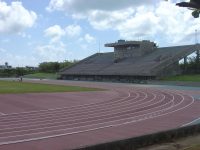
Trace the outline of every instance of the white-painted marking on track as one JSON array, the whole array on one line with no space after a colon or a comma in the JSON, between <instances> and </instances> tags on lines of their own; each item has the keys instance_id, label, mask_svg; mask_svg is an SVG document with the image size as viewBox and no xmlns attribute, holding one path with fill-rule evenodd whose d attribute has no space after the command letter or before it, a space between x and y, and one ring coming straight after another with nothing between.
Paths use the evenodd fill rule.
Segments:
<instances>
[{"instance_id":1,"label":"white-painted marking on track","mask_svg":"<svg viewBox=\"0 0 200 150\"><path fill-rule=\"evenodd\" d=\"M4 113L0 112L0 115L7 115Z\"/></svg>"},{"instance_id":2,"label":"white-painted marking on track","mask_svg":"<svg viewBox=\"0 0 200 150\"><path fill-rule=\"evenodd\" d=\"M4 142L0 142L0 145L4 145L9 144L19 143L33 141L44 139L52 138L57 137L69 135L81 133L86 132L93 131L105 128L114 127L128 124L136 122L134 121L128 121L130 122L126 122L119 124L114 124L106 126L96 128L90 129L79 131L69 133L65 133L61 134L53 135L41 137L33 138L21 140L12 141ZM192 96L192 102L183 107L167 113L161 115L155 116L158 117L163 116L179 111L186 108L190 106L194 103L194 100ZM152 118L146 118L148 119L144 119L147 120ZM141 121L143 120L138 120Z\"/></svg>"}]
</instances>

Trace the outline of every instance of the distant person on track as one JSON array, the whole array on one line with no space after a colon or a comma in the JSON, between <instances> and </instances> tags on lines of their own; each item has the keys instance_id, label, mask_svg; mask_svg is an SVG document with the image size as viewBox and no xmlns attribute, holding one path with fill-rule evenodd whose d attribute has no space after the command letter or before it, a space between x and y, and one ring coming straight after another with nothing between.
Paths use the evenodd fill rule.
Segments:
<instances>
[{"instance_id":1,"label":"distant person on track","mask_svg":"<svg viewBox=\"0 0 200 150\"><path fill-rule=\"evenodd\" d=\"M22 82L23 80L22 76L21 75L19 81Z\"/></svg>"}]
</instances>

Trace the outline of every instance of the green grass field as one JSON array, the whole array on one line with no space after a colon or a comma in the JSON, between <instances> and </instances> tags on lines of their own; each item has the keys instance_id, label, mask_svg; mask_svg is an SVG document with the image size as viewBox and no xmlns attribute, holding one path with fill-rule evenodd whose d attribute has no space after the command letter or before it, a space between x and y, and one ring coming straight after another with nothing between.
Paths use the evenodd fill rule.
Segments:
<instances>
[{"instance_id":1,"label":"green grass field","mask_svg":"<svg viewBox=\"0 0 200 150\"><path fill-rule=\"evenodd\" d=\"M25 78L30 78L43 79L57 79L58 75L54 73L34 73L36 74L32 74L24 75Z\"/></svg>"},{"instance_id":2,"label":"green grass field","mask_svg":"<svg viewBox=\"0 0 200 150\"><path fill-rule=\"evenodd\" d=\"M54 92L76 92L93 91L98 91L103 89L90 88L75 86L68 86L60 85L46 84L30 83L26 82L10 81L0 81L0 94L17 93L36 93L49 92L47 93Z\"/></svg>"},{"instance_id":3,"label":"green grass field","mask_svg":"<svg viewBox=\"0 0 200 150\"><path fill-rule=\"evenodd\" d=\"M170 81L189 81L196 82L200 82L200 75L180 75L176 76L168 77L161 80Z\"/></svg>"},{"instance_id":4,"label":"green grass field","mask_svg":"<svg viewBox=\"0 0 200 150\"><path fill-rule=\"evenodd\" d=\"M194 145L196 146L192 146L189 148L183 149L186 150L200 150L200 145Z\"/></svg>"}]
</instances>

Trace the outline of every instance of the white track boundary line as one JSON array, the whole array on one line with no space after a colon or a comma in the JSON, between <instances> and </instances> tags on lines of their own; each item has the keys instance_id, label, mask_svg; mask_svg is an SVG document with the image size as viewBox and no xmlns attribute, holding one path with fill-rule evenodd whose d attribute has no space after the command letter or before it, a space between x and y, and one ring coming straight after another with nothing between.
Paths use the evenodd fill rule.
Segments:
<instances>
[{"instance_id":1,"label":"white track boundary line","mask_svg":"<svg viewBox=\"0 0 200 150\"><path fill-rule=\"evenodd\" d=\"M60 113L64 112L62 113L70 113L74 111L72 111L63 110L58 112L53 113L49 112L47 112L41 115L41 116L44 115L47 117L45 118L50 118L48 117L46 116L50 116L51 118L52 114L55 115L55 113ZM31 118L27 116L23 116L19 119L26 119L26 121L29 120L37 120L37 118L32 119L34 118L31 119ZM121 101L131 97L131 95L128 91L127 94L128 92L128 96L118 99L117 101ZM7 120L7 118L6 118L1 119L0 117L0 121L3 122L5 120ZM18 120L19 117L12 117L11 115L11 119L16 119L17 118ZM15 120L17 121L13 121L16 122L21 122L19 121ZM36 116L38 117L38 115L33 115ZM138 95L136 98L139 97ZM41 118L44 119L44 118L45 117ZM125 102L120 102L123 103ZM116 103L112 104L113 105ZM13 122L12 120L11 122ZM30 119L27 119L28 118Z\"/></svg>"},{"instance_id":2,"label":"white track boundary line","mask_svg":"<svg viewBox=\"0 0 200 150\"><path fill-rule=\"evenodd\" d=\"M7 115L4 113L0 112L0 115Z\"/></svg>"},{"instance_id":3,"label":"white track boundary line","mask_svg":"<svg viewBox=\"0 0 200 150\"><path fill-rule=\"evenodd\" d=\"M183 127L188 126L194 123L199 120L200 120L200 117L190 122L183 125L181 126Z\"/></svg>"},{"instance_id":4,"label":"white track boundary line","mask_svg":"<svg viewBox=\"0 0 200 150\"><path fill-rule=\"evenodd\" d=\"M43 119L41 121L37 121L38 119L39 118L30 119L32 118L24 120L27 121L32 121L36 120L35 121L34 123L45 122L44 119L46 119L50 118L50 119L51 120L47 120L49 121L53 120L51 121L61 120L59 119L51 119L52 116L50 114L49 116L51 117L44 117L39 119ZM14 121L10 121L5 123L15 123L16 126L16 123L20 122L20 124L18 125L26 124L28 123L21 123L21 120L18 120ZM72 115L74 116L69 115L64 118L66 119L74 118L72 117L75 116L77 113L73 114ZM107 116L107 114L104 109L99 109L98 111L102 112L100 113L102 114L106 114ZM88 111L87 112L87 113L91 112L91 114L90 114L86 117L94 115L92 113L94 111L90 110ZM126 106L132 107L129 105L133 103L130 103L125 105ZM112 106L109 110L108 108L108 112L110 110L111 112L115 112L111 110ZM8 125L0 125L0 127L3 126L10 126ZM121 109L119 108L120 106L115 107L120 109L116 109L119 110ZM79 117L84 116L82 115L78 115L80 116L76 116ZM147 98L147 97L146 95L143 99ZM98 117L102 117L100 116L95 116ZM63 113L65 113L64 111Z\"/></svg>"},{"instance_id":5,"label":"white track boundary line","mask_svg":"<svg viewBox=\"0 0 200 150\"><path fill-rule=\"evenodd\" d=\"M26 131L30 131L40 129L45 129L54 127L58 127L67 126L65 125L59 125L55 126L56 125L49 127L38 128L27 130L15 131L11 132L7 132L8 133L12 133ZM5 130L12 129L16 129L26 127L24 128L29 127L36 127L41 125L40 123L39 125L23 126L11 128L8 128L0 129L0 131ZM142 111L139 112L149 111L149 110L157 108L162 107L167 104L163 104L165 105L159 106L152 108ZM74 123L69 125L71 125L75 124L73 125L80 123L84 123L91 122L91 120L90 121L82 122ZM56 123L44 123L46 124L41 124L44 125L51 125ZM102 119L92 120L93 121L97 121L105 119L103 117ZM69 121L64 120L66 121L57 122L60 123L65 123ZM165 96L163 94L163 99L162 97L161 101L164 100ZM100 115L102 116L96 116L98 117L102 117L107 115ZM5 132L4 133L0 133L0 135L3 134L7 133ZM91 118L83 118L85 119L89 119ZM78 120L79 119L76 119L72 121ZM132 114L136 114L134 113L129 113ZM113 117L110 117L111 120ZM125 112L124 110L122 113ZM114 119L116 117L115 115ZM121 115L117 116L118 117ZM149 104L148 106L150 106ZM137 117L136 115L135 117ZM19 125L21 125L20 123ZM154 98L155 100L155 97Z\"/></svg>"},{"instance_id":6,"label":"white track boundary line","mask_svg":"<svg viewBox=\"0 0 200 150\"><path fill-rule=\"evenodd\" d=\"M168 94L172 96L173 97L172 100L171 100L167 103L163 104L165 105L160 105L156 107L151 108L141 111L140 112L141 113L142 112L149 111L156 108L156 109L162 107L171 103L171 102L173 103L174 96L171 95L172 94L166 93ZM66 125L61 125L55 126L55 125L51 127L46 127L33 129L25 130L18 131L8 132L7 133L12 133L26 131L30 131L40 129L44 129L48 128L57 127L65 126ZM27 126L29 125L17 127L12 128L8 128L0 129L0 131L3 130L12 129L10 130L15 129L19 129L25 127L25 128L28 127L36 127L41 125L40 123L38 126L37 124L35 125ZM163 95L162 99L158 102L156 103L158 103L164 100L165 99L165 95L163 93L158 95ZM44 123L46 124L42 124L43 125L52 125L56 123ZM57 122L60 123L65 123L69 121L64 120L66 121ZM154 98L152 99L156 99L156 94L154 93L151 94L154 95ZM78 122L81 123L92 122L90 121L92 120L84 122ZM136 113L129 113L131 114L135 114L139 113L139 112L134 112ZM102 116L96 116L98 117L102 117L107 115L100 115ZM146 105L147 107L153 105L153 104L149 105ZM85 119L89 119L94 117L90 117L89 118L85 118ZM5 134L6 132L2 133L0 133L0 135L3 134ZM175 104L172 104L169 108L170 108ZM147 97L147 93L145 98L142 99L148 98ZM73 121L77 120L81 120L79 119L76 119L74 120ZM98 119L98 121L100 120L104 120L102 119ZM79 123L73 123L74 125ZM45 121L40 122L42 121L40 121L37 123L41 122L41 123ZM155 111L159 111L161 110L157 110ZM26 123L22 123L24 124L28 124ZM22 124L18 124L18 125L22 125ZM167 109L168 109L168 108L164 108ZM114 117L109 117L112 118ZM154 104L156 104L155 102ZM144 108L143 106L142 108ZM125 112L124 110L123 112ZM137 117L136 115L135 117ZM95 121L97 121L96 119Z\"/></svg>"},{"instance_id":7,"label":"white track boundary line","mask_svg":"<svg viewBox=\"0 0 200 150\"><path fill-rule=\"evenodd\" d=\"M109 107L113 105L114 105L118 104L116 102L119 102L122 104L125 103L127 103L127 101L123 102L120 102L120 101L127 99L131 97L132 97L130 92L128 92L128 97L124 97L124 98L118 100L114 103L110 105L109 106ZM140 96L139 95L138 93L143 93L145 95L147 94L143 91L140 90L142 89L137 89L137 94L136 91L132 92L136 94L136 97L135 97L131 100L136 99ZM63 112L64 113L68 113L72 111L63 110L62 111L56 112L54 113L59 113ZM51 117L52 113L51 112L47 112L47 115ZM23 118L27 120L26 118L29 116L23 116L19 118L21 118L23 119ZM92 110L88 110L90 111L86 111L88 112L91 111L89 112L94 112ZM28 119L31 120L38 120L36 118L34 119ZM136 103L140 101L142 100L137 100L139 101L133 102ZM12 116L13 119L18 118L20 117L15 117L13 118ZM32 116L36 116L36 115L30 115ZM14 121L12 122L18 122L16 121L18 120ZM41 114L42 117L44 114ZM48 118L46 115L45 118ZM1 119L2 122L4 119ZM72 113L74 111L73 109ZM128 101L130 101L129 99ZM104 110L103 108L102 110ZM38 114L37 116L38 117Z\"/></svg>"},{"instance_id":8,"label":"white track boundary line","mask_svg":"<svg viewBox=\"0 0 200 150\"><path fill-rule=\"evenodd\" d=\"M27 126L23 126L11 128L8 128L0 129L1 132L1 130L12 129L16 129L26 127L31 127L40 126L41 124L37 124L33 125L30 126L26 125L28 123L21 123L16 125L25 125ZM160 94L158 95L163 95L162 99L159 101L155 103L148 105L143 106L145 107L140 107L142 108L150 106L158 103L164 100L165 99L165 95L164 94ZM149 110L157 108L162 107L170 103L172 101L169 101L169 102L163 105L152 108L145 110L139 112L142 112L149 111ZM96 116L94 117L102 117L107 115L107 113L102 112L102 115ZM44 124L41 125L50 125L55 124L56 123L44 123ZM156 94L154 93L150 93L155 96L153 98L151 101L155 99L156 98ZM89 117L90 116L86 116L88 117L83 119L87 119L94 118L93 116ZM36 123L42 123L45 121L41 120L43 121L36 121ZM57 120L59 121L60 119L50 119L55 122ZM63 120L65 121L57 122L60 123L64 123L69 121ZM68 117L65 119L69 119L72 118L73 120L73 117ZM80 120L81 119L76 119L72 121ZM144 99L147 98L147 94L146 97L142 98ZM114 111L111 111L112 114ZM127 111L123 111L121 112L125 112ZM116 109L119 110L121 109ZM9 125L4 125L7 126ZM134 112L133 114L135 114ZM78 117L80 117L79 115ZM1 126L3 126L2 124Z\"/></svg>"},{"instance_id":9,"label":"white track boundary line","mask_svg":"<svg viewBox=\"0 0 200 150\"><path fill-rule=\"evenodd\" d=\"M126 122L119 124L110 125L102 127L96 128L85 130L79 131L68 133L59 134L55 135L47 136L43 137L33 138L28 139L20 140L5 142L0 142L0 145L6 145L10 144L19 143L33 141L45 139L58 137L63 136L75 134L82 133L86 132L93 131L97 130L111 127L115 127L125 125L136 122L134 121L129 121L131 122ZM183 107L167 113L161 115L155 116L157 117L152 117L152 118L156 118L162 116L163 116L179 111L188 107L194 103L194 99L192 96L192 102L187 105ZM151 119L151 117L147 118L143 119L145 120L147 120ZM182 97L184 98L183 95ZM138 120L141 121L143 120Z\"/></svg>"},{"instance_id":10,"label":"white track boundary line","mask_svg":"<svg viewBox=\"0 0 200 150\"><path fill-rule=\"evenodd\" d=\"M57 110L70 109L83 107L86 108L93 106L91 105L96 105L103 102L110 102L110 100L106 100L108 101L104 101L97 103L99 102L85 104L72 106L68 107L61 107L46 109L34 111L28 111L16 113L12 113L6 114L4 115L12 116L10 115L27 114L36 113L45 112L54 111L54 110L56 111ZM130 97L129 92L123 91L124 93L128 93L128 96L121 97L121 98L117 100L120 101ZM116 90L112 90L114 89L110 90L110 91L119 92ZM121 90L120 92L122 92Z\"/></svg>"},{"instance_id":11,"label":"white track boundary line","mask_svg":"<svg viewBox=\"0 0 200 150\"><path fill-rule=\"evenodd\" d=\"M190 125L199 120L200 120L200 117L188 123L182 125L181 127L189 126ZM196 98L190 94L188 92L187 95L193 98L195 102L195 99L198 99ZM176 90L175 90L177 93L184 94L182 91ZM186 90L186 92L187 92L187 91ZM199 100L200 100L200 99L199 98Z\"/></svg>"},{"instance_id":12,"label":"white track boundary line","mask_svg":"<svg viewBox=\"0 0 200 150\"><path fill-rule=\"evenodd\" d=\"M10 138L11 137L15 137L29 135L33 135L37 134L46 133L58 131L62 131L65 130L63 131L74 129L80 128L83 127L81 128L85 127L98 125L107 123L121 121L129 119L133 119L139 117L141 117L146 118L146 115L156 114L158 112L162 112L170 109L174 106L170 106L171 107L167 108L155 111L156 112L151 112L144 114L143 114L136 116L123 119L121 119L110 121L105 122L101 123L94 124L90 125L88 125L77 127L62 129L52 131L48 131L36 133L29 134L19 135L14 136L0 137L0 139ZM185 97L181 96L182 97L182 101L179 103L175 105L176 106L180 105L184 100L184 98ZM175 100L174 99L174 95L173 98L171 101ZM160 107L159 105L158 108ZM144 115L145 117L143 117ZM138 120L137 118L136 120Z\"/></svg>"}]
</instances>

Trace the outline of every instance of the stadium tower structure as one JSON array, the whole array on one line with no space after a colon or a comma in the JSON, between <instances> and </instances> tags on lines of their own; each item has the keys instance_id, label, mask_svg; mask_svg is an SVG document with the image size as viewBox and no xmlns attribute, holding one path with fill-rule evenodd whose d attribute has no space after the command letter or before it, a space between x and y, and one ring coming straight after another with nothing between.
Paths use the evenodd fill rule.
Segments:
<instances>
[{"instance_id":1,"label":"stadium tower structure","mask_svg":"<svg viewBox=\"0 0 200 150\"><path fill-rule=\"evenodd\" d=\"M101 81L107 81L134 82L140 80L149 80L159 78L165 76L176 75L181 73L179 66L179 61L184 58L196 51L200 49L200 47L198 44L190 45L179 46L167 47L162 47L160 48L156 46L156 43L149 41L145 40L141 41L132 41L118 40L118 42L113 43L105 44L106 47L114 47L114 52L104 53L97 53L84 59L80 61L76 64L68 68L63 69L60 73L61 79L70 80L85 80L94 81L92 80Z\"/></svg>"}]
</instances>

